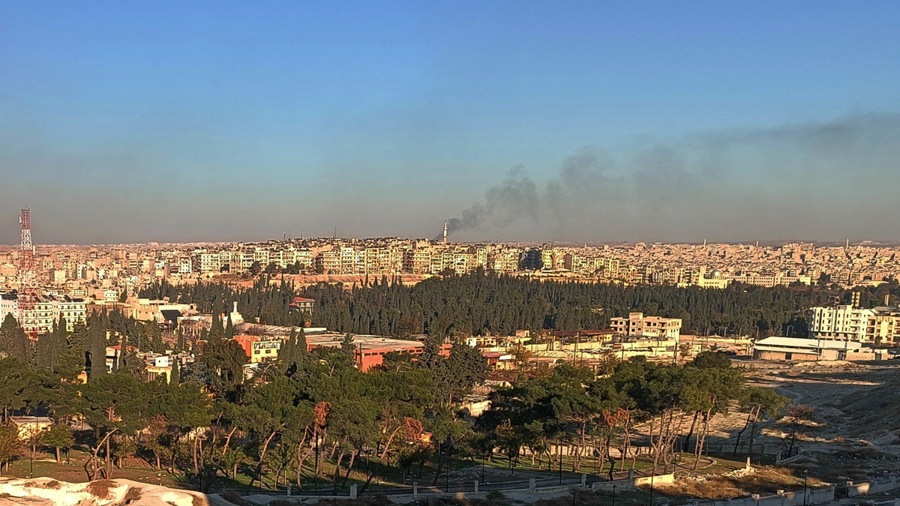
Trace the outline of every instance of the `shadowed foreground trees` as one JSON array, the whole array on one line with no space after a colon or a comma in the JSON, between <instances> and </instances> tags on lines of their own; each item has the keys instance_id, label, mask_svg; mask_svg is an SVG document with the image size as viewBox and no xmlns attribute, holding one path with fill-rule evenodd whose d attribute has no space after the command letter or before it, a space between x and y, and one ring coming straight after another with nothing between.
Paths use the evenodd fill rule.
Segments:
<instances>
[{"instance_id":1,"label":"shadowed foreground trees","mask_svg":"<svg viewBox=\"0 0 900 506\"><path fill-rule=\"evenodd\" d=\"M679 440L686 451L693 437L694 468L698 464L709 432L709 422L716 414L725 412L738 401L750 410L750 420L759 420L761 411L777 409L783 399L773 392L746 388L740 372L723 355L705 352L685 366L649 362L642 356L617 364L610 376L596 377L588 370L560 364L546 376L522 381L510 388L498 390L492 396L492 407L478 419L476 428L488 436L486 444L508 455L512 466L517 462L520 449L525 448L540 461L546 460L549 470L562 452L571 455L574 471L585 458L596 457L596 469L611 458L612 450L616 448L623 469L628 458L634 458L633 445L634 425L641 422L648 427L653 466L662 465L664 469L672 467Z\"/></svg>"},{"instance_id":2,"label":"shadowed foreground trees","mask_svg":"<svg viewBox=\"0 0 900 506\"><path fill-rule=\"evenodd\" d=\"M125 362L108 374L104 363L95 358L86 384L76 380L79 365L107 346L106 335L120 343L137 343L133 333L149 336L144 328L118 316L100 314L68 334L60 324L45 345L56 350L53 360L24 362L14 357L0 358L0 400L4 406L0 435L0 464L20 455L23 447L8 422L10 413L50 414L58 425L30 446L50 448L60 460L62 450L74 445L65 431L85 423L76 443L91 448L84 472L90 478L111 476L136 458L180 476L185 481L208 491L216 477L243 478L247 487L286 484L339 487L362 475L364 484L395 469L407 477L417 469L421 479L436 483L456 460L490 458L498 452L507 456L510 468L525 454L542 466L561 465L561 454L571 455L571 470L599 470L616 455L623 469L632 458L636 423L649 427L649 446L655 466L672 467L676 447L693 448L696 463L704 447L711 417L739 405L749 411L747 426L752 443L757 420L778 407L777 396L744 387L740 374L723 355L704 353L685 366L651 363L642 358L609 363L605 375L597 376L589 370L564 363L493 393L491 408L476 420L459 411L462 400L487 378L487 366L478 349L454 342L447 357L440 356L442 337L429 337L417 361L407 354L389 354L383 365L363 374L355 366L351 339L343 347L307 351L303 331L293 334L281 349L277 362L262 365L252 377L244 376L245 355L230 337L234 327L216 317L194 361L170 385L161 380L145 382L140 369Z\"/></svg>"}]
</instances>

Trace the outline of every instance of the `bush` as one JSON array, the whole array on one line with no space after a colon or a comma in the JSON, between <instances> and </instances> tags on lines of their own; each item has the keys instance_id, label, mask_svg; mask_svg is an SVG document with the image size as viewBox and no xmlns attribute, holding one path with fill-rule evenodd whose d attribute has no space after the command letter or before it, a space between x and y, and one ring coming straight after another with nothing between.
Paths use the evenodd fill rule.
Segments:
<instances>
[{"instance_id":1,"label":"bush","mask_svg":"<svg viewBox=\"0 0 900 506\"><path fill-rule=\"evenodd\" d=\"M106 499L109 495L109 490L114 484L109 480L98 480L89 483L85 490L92 495L100 499Z\"/></svg>"},{"instance_id":2,"label":"bush","mask_svg":"<svg viewBox=\"0 0 900 506\"><path fill-rule=\"evenodd\" d=\"M141 497L141 489L132 487L127 490L127 491L123 501L124 504L129 504L133 502L139 501Z\"/></svg>"}]
</instances>

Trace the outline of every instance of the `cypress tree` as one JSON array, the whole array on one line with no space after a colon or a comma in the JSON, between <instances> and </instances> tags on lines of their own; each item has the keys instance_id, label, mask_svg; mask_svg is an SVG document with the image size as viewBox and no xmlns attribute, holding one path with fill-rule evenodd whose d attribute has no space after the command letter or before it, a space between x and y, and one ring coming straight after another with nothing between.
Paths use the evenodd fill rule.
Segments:
<instances>
[{"instance_id":1,"label":"cypress tree","mask_svg":"<svg viewBox=\"0 0 900 506\"><path fill-rule=\"evenodd\" d=\"M296 339L296 333L293 328L287 340L282 345L278 353L278 358L279 368L284 372L289 372L296 364L297 360Z\"/></svg>"},{"instance_id":2,"label":"cypress tree","mask_svg":"<svg viewBox=\"0 0 900 506\"><path fill-rule=\"evenodd\" d=\"M180 378L179 361L176 357L172 357L173 359L169 381L170 384L177 386L180 382Z\"/></svg>"},{"instance_id":3,"label":"cypress tree","mask_svg":"<svg viewBox=\"0 0 900 506\"><path fill-rule=\"evenodd\" d=\"M24 332L12 314L7 314L0 327L0 351L1 351L26 363L28 358L28 339Z\"/></svg>"},{"instance_id":4,"label":"cypress tree","mask_svg":"<svg viewBox=\"0 0 900 506\"><path fill-rule=\"evenodd\" d=\"M175 352L180 353L184 351L185 347L185 340L183 332L183 328L179 327L176 334L177 340L176 338L176 343Z\"/></svg>"},{"instance_id":5,"label":"cypress tree","mask_svg":"<svg viewBox=\"0 0 900 506\"><path fill-rule=\"evenodd\" d=\"M304 329L302 327L299 334L297 338L297 343L295 347L298 356L300 360L305 360L308 354L308 347Z\"/></svg>"}]
</instances>

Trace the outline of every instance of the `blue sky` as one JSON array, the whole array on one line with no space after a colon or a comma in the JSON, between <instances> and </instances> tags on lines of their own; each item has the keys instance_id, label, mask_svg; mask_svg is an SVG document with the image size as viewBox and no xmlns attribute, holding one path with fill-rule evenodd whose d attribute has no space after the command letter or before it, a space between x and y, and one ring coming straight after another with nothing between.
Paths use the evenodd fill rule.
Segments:
<instances>
[{"instance_id":1,"label":"blue sky","mask_svg":"<svg viewBox=\"0 0 900 506\"><path fill-rule=\"evenodd\" d=\"M447 218L459 218L458 240L611 241L619 240L898 239L900 224L889 216L900 175L900 11L900 2L228 2L6 2L0 3L0 217L0 243L16 243L18 208L31 206L37 243L74 243L264 239L290 235L380 236L433 236Z\"/></svg>"}]
</instances>

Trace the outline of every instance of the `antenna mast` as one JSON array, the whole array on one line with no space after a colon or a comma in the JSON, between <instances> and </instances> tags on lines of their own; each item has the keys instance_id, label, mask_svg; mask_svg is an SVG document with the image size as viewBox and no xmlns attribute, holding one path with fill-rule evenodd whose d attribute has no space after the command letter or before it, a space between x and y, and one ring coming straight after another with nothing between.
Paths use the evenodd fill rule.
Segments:
<instances>
[{"instance_id":1,"label":"antenna mast","mask_svg":"<svg viewBox=\"0 0 900 506\"><path fill-rule=\"evenodd\" d=\"M37 301L37 284L34 269L34 259L35 249L32 239L30 209L26 208L21 210L20 218L21 230L21 239L18 271L19 269L19 282L17 302L18 320L20 326L30 338L36 339L39 331L35 308Z\"/></svg>"}]
</instances>

